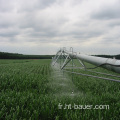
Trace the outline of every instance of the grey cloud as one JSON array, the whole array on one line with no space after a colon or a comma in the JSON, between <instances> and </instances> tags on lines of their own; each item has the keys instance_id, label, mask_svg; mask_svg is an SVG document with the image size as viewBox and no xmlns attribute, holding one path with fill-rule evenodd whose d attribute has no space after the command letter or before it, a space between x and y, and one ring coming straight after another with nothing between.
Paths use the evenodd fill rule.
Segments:
<instances>
[{"instance_id":1,"label":"grey cloud","mask_svg":"<svg viewBox=\"0 0 120 120\"><path fill-rule=\"evenodd\" d=\"M20 33L16 31L9 32L11 31L7 32L6 30L6 32L2 32L2 34L0 31L0 36L3 37L14 37Z\"/></svg>"},{"instance_id":2,"label":"grey cloud","mask_svg":"<svg viewBox=\"0 0 120 120\"><path fill-rule=\"evenodd\" d=\"M107 42L111 41L112 43L114 40L114 43L120 40L120 35L118 34L114 36L108 36L104 37L104 41Z\"/></svg>"},{"instance_id":3,"label":"grey cloud","mask_svg":"<svg viewBox=\"0 0 120 120\"><path fill-rule=\"evenodd\" d=\"M15 1L7 0L0 0L0 12L8 12L9 10L9 12L13 10L14 6L13 8L14 5L13 2Z\"/></svg>"},{"instance_id":4,"label":"grey cloud","mask_svg":"<svg viewBox=\"0 0 120 120\"><path fill-rule=\"evenodd\" d=\"M44 8L48 7L55 2L57 1L55 0L37 0L33 1L25 0L27 1L22 0L18 0L20 1L17 3L19 3L18 12L31 12L41 9L46 9Z\"/></svg>"},{"instance_id":5,"label":"grey cloud","mask_svg":"<svg viewBox=\"0 0 120 120\"><path fill-rule=\"evenodd\" d=\"M55 18L49 19L47 19L47 16L43 18L41 17L38 19L36 19L36 16L31 13L32 14L26 14L23 16L22 17L20 21L19 19L18 27L22 30L28 29L31 28L32 30L33 31L29 32L29 36L33 37L37 37L35 38L43 36L46 37L53 37L60 36L62 35L60 31L61 27L65 25L64 24L68 21L66 18L61 18L58 20L53 19Z\"/></svg>"},{"instance_id":6,"label":"grey cloud","mask_svg":"<svg viewBox=\"0 0 120 120\"><path fill-rule=\"evenodd\" d=\"M11 26L13 28L15 25L16 24L12 21L10 21L10 18L8 22L7 18L0 18L3 20L0 20L0 29L9 29Z\"/></svg>"},{"instance_id":7,"label":"grey cloud","mask_svg":"<svg viewBox=\"0 0 120 120\"><path fill-rule=\"evenodd\" d=\"M49 39L49 38L56 37L57 36L57 32L53 31L49 31L41 32L34 32L36 31L33 32L28 34L29 37L37 38L46 37Z\"/></svg>"},{"instance_id":8,"label":"grey cloud","mask_svg":"<svg viewBox=\"0 0 120 120\"><path fill-rule=\"evenodd\" d=\"M107 19L105 20L111 19L120 18L120 14L116 11L118 10L114 11L104 10L106 11L99 12L92 15L92 18L97 19Z\"/></svg>"},{"instance_id":9,"label":"grey cloud","mask_svg":"<svg viewBox=\"0 0 120 120\"><path fill-rule=\"evenodd\" d=\"M43 9L47 7L56 2L56 0L36 0L32 1L28 0L16 0L18 1L14 0L0 0L0 12L10 12L14 10L17 10L18 14L20 12L30 12L35 11L41 9Z\"/></svg>"},{"instance_id":10,"label":"grey cloud","mask_svg":"<svg viewBox=\"0 0 120 120\"><path fill-rule=\"evenodd\" d=\"M14 47L16 50L18 45L20 49L20 52L24 53L28 53L30 54L35 52L43 46L41 49L46 49L46 54L52 47L56 49L57 47L64 46L71 46L77 48L83 47L83 50L87 49L88 51L86 52L89 52L91 48L94 48L94 46L98 47L100 42L101 45L107 44L112 45L112 41L114 44L119 43L120 37L119 33L116 31L120 31L119 27L115 27L120 25L119 19L120 17L119 13L120 9L119 5L116 6L118 7L112 8L109 6L105 8L101 8L101 10L93 10L97 12L94 12L90 10L93 5L89 8L89 4L91 5L88 1L88 3L83 0L75 0L77 1L71 0L65 0L67 1L61 0L36 0L32 1L28 0L0 0L0 42L3 43L1 46L3 46L8 50L7 48L10 50L14 51ZM88 6L88 9L85 9L84 6ZM90 9L89 14L86 12ZM11 47L7 47L8 43ZM32 48L34 48L34 52L33 52ZM46 46L49 48L51 48L47 49ZM42 50L41 51L39 54L41 54ZM109 28L113 27L113 29ZM101 50L103 47L102 45ZM5 42L7 43L6 45Z\"/></svg>"},{"instance_id":11,"label":"grey cloud","mask_svg":"<svg viewBox=\"0 0 120 120\"><path fill-rule=\"evenodd\" d=\"M112 27L120 26L120 21L116 21L109 23L109 26Z\"/></svg>"},{"instance_id":12,"label":"grey cloud","mask_svg":"<svg viewBox=\"0 0 120 120\"><path fill-rule=\"evenodd\" d=\"M40 0L39 3L43 8L48 6L54 3L55 2L57 1L55 0Z\"/></svg>"},{"instance_id":13,"label":"grey cloud","mask_svg":"<svg viewBox=\"0 0 120 120\"><path fill-rule=\"evenodd\" d=\"M0 23L0 28L7 28L11 26L10 24L2 23Z\"/></svg>"},{"instance_id":14,"label":"grey cloud","mask_svg":"<svg viewBox=\"0 0 120 120\"><path fill-rule=\"evenodd\" d=\"M76 34L77 33L74 34L73 32L74 37L77 38L87 38L98 37L104 33L103 31L94 31L90 30L92 31L87 30L83 32L79 32Z\"/></svg>"},{"instance_id":15,"label":"grey cloud","mask_svg":"<svg viewBox=\"0 0 120 120\"><path fill-rule=\"evenodd\" d=\"M99 10L94 12L91 17L91 18L96 19L103 20L116 19L120 18L120 13L119 15L120 7L120 3L117 4L112 6L104 6L100 9Z\"/></svg>"}]
</instances>

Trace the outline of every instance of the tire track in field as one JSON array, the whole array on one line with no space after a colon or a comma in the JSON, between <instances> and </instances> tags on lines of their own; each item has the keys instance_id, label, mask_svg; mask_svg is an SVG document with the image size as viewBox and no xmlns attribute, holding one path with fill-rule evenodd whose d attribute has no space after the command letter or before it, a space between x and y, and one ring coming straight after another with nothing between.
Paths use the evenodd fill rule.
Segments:
<instances>
[{"instance_id":1,"label":"tire track in field","mask_svg":"<svg viewBox=\"0 0 120 120\"><path fill-rule=\"evenodd\" d=\"M52 68L51 81L49 82L49 86L52 90L55 96L60 97L64 96L74 98L76 95L76 97L79 96L83 95L83 93L79 92L76 87L73 83L69 76L65 73L64 74L62 70L61 72L59 65L57 63L54 67L53 65Z\"/></svg>"}]
</instances>

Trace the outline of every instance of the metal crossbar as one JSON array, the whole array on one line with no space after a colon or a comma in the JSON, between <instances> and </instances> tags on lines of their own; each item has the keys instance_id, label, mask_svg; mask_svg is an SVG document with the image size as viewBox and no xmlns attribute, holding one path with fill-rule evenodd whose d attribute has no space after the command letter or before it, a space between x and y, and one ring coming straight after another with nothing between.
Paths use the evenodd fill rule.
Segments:
<instances>
[{"instance_id":1,"label":"metal crossbar","mask_svg":"<svg viewBox=\"0 0 120 120\"><path fill-rule=\"evenodd\" d=\"M83 70L87 72L87 71L92 73L96 73L100 75L110 76L113 77L120 78L120 76L111 74L101 73L103 72L98 72L90 70L88 69L95 69L99 67L102 67L115 72L120 73L120 60L116 60L105 58L96 57L92 56L84 55L83 54L77 55L77 53L75 52L73 52L73 48L71 46L70 51L67 51L65 47L64 48L59 50L52 60L53 64L53 66L58 62L60 61L60 65L60 69L66 72L73 73L71 74L76 74L80 75L85 76L96 78L107 80L115 81L116 82L120 82L120 80L108 78L106 77L102 77L89 74L88 74L79 73L72 70L75 69L79 69ZM95 65L97 66L89 68L84 64L84 61ZM74 62L74 61L75 57L77 61L78 59L78 63L82 66L80 67L76 66ZM68 71L67 69L71 69L72 71ZM71 62L71 66L68 66L68 64L70 64ZM61 61L62 58L62 62ZM62 66L61 64L62 63ZM72 77L73 79L73 76Z\"/></svg>"}]
</instances>

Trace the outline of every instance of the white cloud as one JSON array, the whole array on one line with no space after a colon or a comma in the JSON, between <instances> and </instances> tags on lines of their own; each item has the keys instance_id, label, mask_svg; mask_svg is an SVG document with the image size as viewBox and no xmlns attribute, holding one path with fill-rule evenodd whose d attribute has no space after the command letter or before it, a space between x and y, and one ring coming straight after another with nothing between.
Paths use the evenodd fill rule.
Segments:
<instances>
[{"instance_id":1,"label":"white cloud","mask_svg":"<svg viewBox=\"0 0 120 120\"><path fill-rule=\"evenodd\" d=\"M103 0L65 0L36 0L32 1L26 0L0 0L0 51L17 52L27 54L54 54L56 49L64 46L66 47L70 47L72 46L75 50L79 51L83 51L87 53L107 53L108 50L112 54L119 54L119 50L118 52L120 41L120 37L119 33L120 29L120 21L119 23L120 17L119 13L120 11L120 4L119 0L111 0L107 1Z\"/></svg>"}]
</instances>

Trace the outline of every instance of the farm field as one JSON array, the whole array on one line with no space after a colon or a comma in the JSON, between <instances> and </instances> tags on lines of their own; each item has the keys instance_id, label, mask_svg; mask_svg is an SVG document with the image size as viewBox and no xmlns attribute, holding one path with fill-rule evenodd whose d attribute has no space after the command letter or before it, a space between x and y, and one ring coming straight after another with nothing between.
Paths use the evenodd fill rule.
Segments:
<instances>
[{"instance_id":1,"label":"farm field","mask_svg":"<svg viewBox=\"0 0 120 120\"><path fill-rule=\"evenodd\" d=\"M39 60L0 60L0 120L13 120L17 119L21 120L25 119L26 120L30 119L31 120L79 120L77 119L84 120L119 120L120 116L120 83L111 81L104 80L96 78L92 78L84 76L74 74L73 76L69 73L61 71L58 64L53 67L50 59L43 59ZM119 75L119 74L106 70L102 68L98 68L92 71L97 71L110 74ZM73 70L78 71L82 73L86 73L86 71L80 70ZM88 71L87 73L90 74L97 75L97 73L92 73ZM88 67L94 67L93 65L87 64ZM108 77L112 79L115 77ZM100 75L103 77L105 75ZM116 79L120 80L120 78Z\"/></svg>"}]
</instances>

